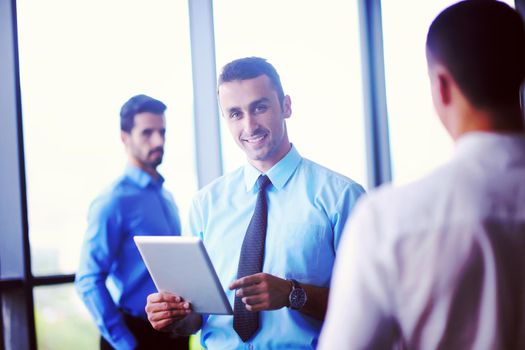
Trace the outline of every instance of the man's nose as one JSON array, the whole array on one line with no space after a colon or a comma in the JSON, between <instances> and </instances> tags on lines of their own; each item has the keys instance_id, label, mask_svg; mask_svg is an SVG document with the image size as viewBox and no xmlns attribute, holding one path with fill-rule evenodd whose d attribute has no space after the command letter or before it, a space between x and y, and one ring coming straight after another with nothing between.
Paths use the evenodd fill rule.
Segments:
<instances>
[{"instance_id":1,"label":"man's nose","mask_svg":"<svg viewBox=\"0 0 525 350\"><path fill-rule=\"evenodd\" d=\"M152 147L156 147L163 146L165 141L165 136L160 132L156 132L152 134L151 141Z\"/></svg>"},{"instance_id":2,"label":"man's nose","mask_svg":"<svg viewBox=\"0 0 525 350\"><path fill-rule=\"evenodd\" d=\"M253 114L250 113L245 115L247 116L243 119L244 123L244 129L246 133L251 134L258 128L258 124L256 118Z\"/></svg>"}]
</instances>

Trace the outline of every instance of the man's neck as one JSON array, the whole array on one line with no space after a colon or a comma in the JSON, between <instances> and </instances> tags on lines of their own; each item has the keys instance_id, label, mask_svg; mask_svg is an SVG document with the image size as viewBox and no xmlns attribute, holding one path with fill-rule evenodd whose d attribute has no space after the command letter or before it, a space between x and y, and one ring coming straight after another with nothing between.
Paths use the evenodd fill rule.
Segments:
<instances>
[{"instance_id":1,"label":"man's neck","mask_svg":"<svg viewBox=\"0 0 525 350\"><path fill-rule=\"evenodd\" d=\"M488 111L486 110L473 109L459 119L460 121L456 126L453 138L456 140L463 135L469 132L479 131L484 132L509 133L525 133L525 128L524 119L520 106L512 106L507 108L501 108L497 110Z\"/></svg>"},{"instance_id":2,"label":"man's neck","mask_svg":"<svg viewBox=\"0 0 525 350\"><path fill-rule=\"evenodd\" d=\"M248 162L254 167L260 171L260 172L265 173L278 163L289 153L292 148L292 143L288 142L287 146L279 153L275 156L268 158L270 159L264 160L253 160L248 158Z\"/></svg>"},{"instance_id":3,"label":"man's neck","mask_svg":"<svg viewBox=\"0 0 525 350\"><path fill-rule=\"evenodd\" d=\"M147 173L155 180L157 180L160 176L156 169L145 165L133 159L130 159L129 161L131 165L132 165L142 170Z\"/></svg>"}]
</instances>

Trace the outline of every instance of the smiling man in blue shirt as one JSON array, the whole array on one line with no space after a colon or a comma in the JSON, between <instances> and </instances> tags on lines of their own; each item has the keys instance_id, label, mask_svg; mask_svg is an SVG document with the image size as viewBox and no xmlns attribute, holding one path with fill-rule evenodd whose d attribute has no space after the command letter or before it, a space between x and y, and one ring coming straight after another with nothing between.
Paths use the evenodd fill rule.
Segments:
<instances>
[{"instance_id":1,"label":"smiling man in blue shirt","mask_svg":"<svg viewBox=\"0 0 525 350\"><path fill-rule=\"evenodd\" d=\"M178 209L170 193L163 188L164 178L155 170L163 159L165 136L165 104L146 95L137 95L128 100L121 109L121 137L128 155L128 164L123 175L107 190L94 200L90 208L88 218L88 226L82 249L80 264L75 283L78 292L94 319L101 333L101 349L188 349L188 341L186 337L175 337L154 331L147 321L144 309L147 295L157 291L133 241L134 235L179 235L181 231Z\"/></svg>"},{"instance_id":2,"label":"smiling man in blue shirt","mask_svg":"<svg viewBox=\"0 0 525 350\"><path fill-rule=\"evenodd\" d=\"M209 349L315 349L326 309L332 268L344 223L357 200L364 192L362 187L350 179L302 157L288 139L286 121L291 115L291 101L289 96L284 95L279 76L274 67L261 58L251 57L234 61L225 66L219 79L218 95L223 116L234 139L247 156L248 164L216 180L198 192L194 199L190 214L190 233L202 239L235 312L254 313L259 323L246 334L243 321L235 316L194 314L191 310L191 305L183 300L183 296L161 293L152 294L148 298L147 310L149 319L155 329L185 334L201 330L201 343ZM263 242L264 257L259 272L246 275L241 273L247 263L240 251L245 251L246 236L252 235L252 223L258 214L260 191L265 197L263 208L267 208L266 232ZM257 180L265 176L269 178L270 184Z\"/></svg>"}]
</instances>

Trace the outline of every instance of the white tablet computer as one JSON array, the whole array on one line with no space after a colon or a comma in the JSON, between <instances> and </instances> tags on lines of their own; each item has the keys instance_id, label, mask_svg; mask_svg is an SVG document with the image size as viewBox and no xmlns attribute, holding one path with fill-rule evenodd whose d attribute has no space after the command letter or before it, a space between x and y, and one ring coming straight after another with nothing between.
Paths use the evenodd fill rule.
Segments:
<instances>
[{"instance_id":1,"label":"white tablet computer","mask_svg":"<svg viewBox=\"0 0 525 350\"><path fill-rule=\"evenodd\" d=\"M215 314L233 314L232 309L209 257L201 240L195 237L175 236L135 236L134 239L147 268L158 290L162 292L166 291L179 295L192 304L193 310L198 313Z\"/></svg>"}]
</instances>

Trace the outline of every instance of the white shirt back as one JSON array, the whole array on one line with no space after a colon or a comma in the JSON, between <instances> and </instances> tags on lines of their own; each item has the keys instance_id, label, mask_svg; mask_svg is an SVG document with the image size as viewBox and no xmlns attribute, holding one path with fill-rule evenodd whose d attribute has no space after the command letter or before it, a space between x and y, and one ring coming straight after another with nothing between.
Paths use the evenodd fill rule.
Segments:
<instances>
[{"instance_id":1,"label":"white shirt back","mask_svg":"<svg viewBox=\"0 0 525 350\"><path fill-rule=\"evenodd\" d=\"M420 181L397 189L387 186L366 197L359 203L347 225L337 254L326 322L321 336L319 349L407 348L416 349L525 349L525 135L481 133L468 133L457 142L454 159Z\"/></svg>"}]
</instances>

